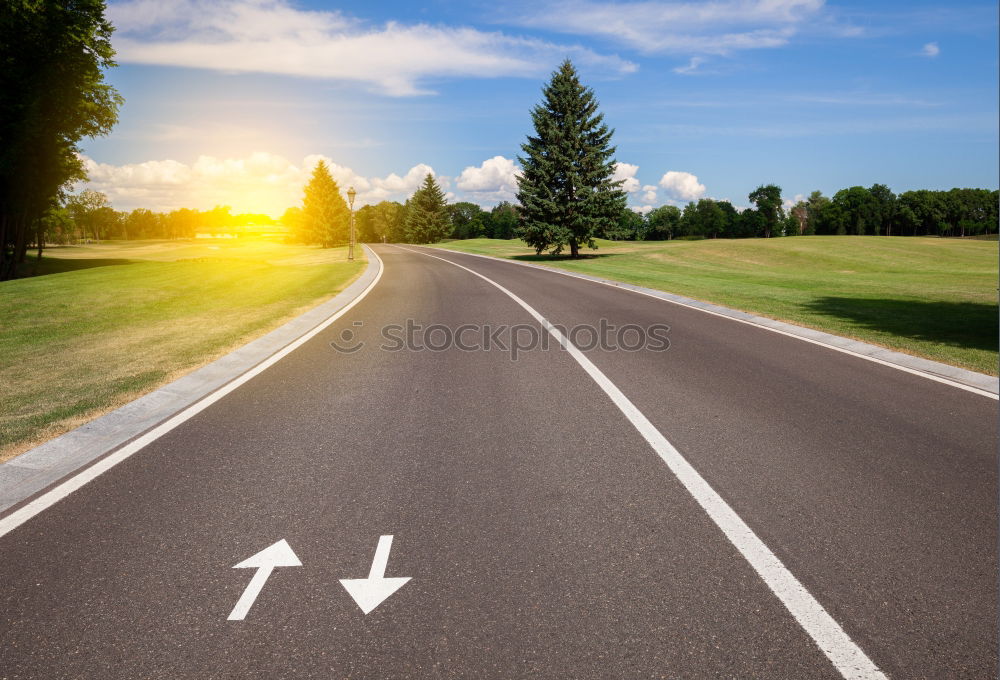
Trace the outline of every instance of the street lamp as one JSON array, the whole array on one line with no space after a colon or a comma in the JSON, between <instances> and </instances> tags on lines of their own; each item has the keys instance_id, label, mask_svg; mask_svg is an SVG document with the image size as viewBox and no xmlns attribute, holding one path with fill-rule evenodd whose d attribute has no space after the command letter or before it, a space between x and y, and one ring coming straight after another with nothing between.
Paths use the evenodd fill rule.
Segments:
<instances>
[{"instance_id":1,"label":"street lamp","mask_svg":"<svg viewBox=\"0 0 1000 680\"><path fill-rule=\"evenodd\" d=\"M356 194L355 190L352 185L348 190L347 195L349 200L350 214L350 238L349 245L348 260L352 261L354 258L355 230L354 223L354 215L353 206Z\"/></svg>"}]
</instances>

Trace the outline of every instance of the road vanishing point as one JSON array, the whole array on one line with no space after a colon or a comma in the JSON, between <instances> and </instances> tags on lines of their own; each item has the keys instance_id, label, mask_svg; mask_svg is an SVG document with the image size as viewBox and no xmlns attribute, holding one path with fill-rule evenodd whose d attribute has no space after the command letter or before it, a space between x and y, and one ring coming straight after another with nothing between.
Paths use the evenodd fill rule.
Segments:
<instances>
[{"instance_id":1,"label":"road vanishing point","mask_svg":"<svg viewBox=\"0 0 1000 680\"><path fill-rule=\"evenodd\" d=\"M744 323L625 290L518 264L413 246L377 245L382 274L357 303L286 356L124 455L106 457L102 473L67 478L0 516L0 678L994 678L997 667L997 399ZM620 329L615 347L593 342L585 329ZM657 343L636 345L654 327Z\"/></svg>"}]
</instances>

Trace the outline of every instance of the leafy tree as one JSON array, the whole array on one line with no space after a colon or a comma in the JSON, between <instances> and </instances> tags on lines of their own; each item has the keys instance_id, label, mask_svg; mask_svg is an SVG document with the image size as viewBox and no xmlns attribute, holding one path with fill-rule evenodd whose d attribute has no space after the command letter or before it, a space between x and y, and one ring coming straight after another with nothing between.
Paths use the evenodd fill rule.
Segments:
<instances>
[{"instance_id":1,"label":"leafy tree","mask_svg":"<svg viewBox=\"0 0 1000 680\"><path fill-rule=\"evenodd\" d=\"M445 237L450 231L450 226L444 194L432 175L428 172L422 185L414 194L407 203L407 210L405 226L406 240L411 243L431 243L436 242Z\"/></svg>"},{"instance_id":2,"label":"leafy tree","mask_svg":"<svg viewBox=\"0 0 1000 680\"><path fill-rule=\"evenodd\" d=\"M398 202L384 201L374 206L373 227L376 236L376 240L380 241L384 239L388 242L405 242L406 207Z\"/></svg>"},{"instance_id":3,"label":"leafy tree","mask_svg":"<svg viewBox=\"0 0 1000 680\"><path fill-rule=\"evenodd\" d=\"M663 205L651 211L647 216L646 221L647 227L646 238L650 240L669 240L676 234L681 218L681 211L678 207L671 205Z\"/></svg>"},{"instance_id":4,"label":"leafy tree","mask_svg":"<svg viewBox=\"0 0 1000 680\"><path fill-rule=\"evenodd\" d=\"M864 235L870 231L874 232L874 225L878 219L877 212L878 207L875 199L869 190L860 186L854 186L837 192L834 196L832 202L841 209L844 226L848 234Z\"/></svg>"},{"instance_id":5,"label":"leafy tree","mask_svg":"<svg viewBox=\"0 0 1000 680\"><path fill-rule=\"evenodd\" d=\"M797 236L801 234L799 220L790 210L781 223L781 236L789 237L790 236Z\"/></svg>"},{"instance_id":6,"label":"leafy tree","mask_svg":"<svg viewBox=\"0 0 1000 680\"><path fill-rule=\"evenodd\" d=\"M305 188L301 222L299 222L295 240L310 244L319 243L324 249L347 242L350 216L349 209L324 160L319 160Z\"/></svg>"},{"instance_id":7,"label":"leafy tree","mask_svg":"<svg viewBox=\"0 0 1000 680\"><path fill-rule=\"evenodd\" d=\"M754 203L761 220L760 224L763 228L763 237L767 238L777 231L779 223L783 217L781 193L781 188L773 184L760 186L748 195L749 200Z\"/></svg>"},{"instance_id":8,"label":"leafy tree","mask_svg":"<svg viewBox=\"0 0 1000 680\"><path fill-rule=\"evenodd\" d=\"M451 238L460 239L477 238L483 234L479 231L483 225L482 220L478 218L483 211L478 205L470 202L459 202L448 206L448 214L451 225Z\"/></svg>"},{"instance_id":9,"label":"leafy tree","mask_svg":"<svg viewBox=\"0 0 1000 680\"><path fill-rule=\"evenodd\" d=\"M44 242L44 216L60 198L68 183L85 178L77 144L82 138L107 134L115 123L123 98L103 80L102 69L114 66L111 42L112 26L104 17L105 3L100 0L5 0L0 7L0 120L0 280L14 278L19 264L24 262L31 231L38 242Z\"/></svg>"},{"instance_id":10,"label":"leafy tree","mask_svg":"<svg viewBox=\"0 0 1000 680\"><path fill-rule=\"evenodd\" d=\"M102 218L107 219L106 209L110 208L109 200L105 194L91 190L85 190L81 194L69 197L66 206L70 216L79 231L79 240L86 241L92 236L95 240L100 240L100 230Z\"/></svg>"},{"instance_id":11,"label":"leafy tree","mask_svg":"<svg viewBox=\"0 0 1000 680\"><path fill-rule=\"evenodd\" d=\"M789 218L794 220L794 223L789 222L786 226L786 230L791 229L795 235L803 235L807 233L807 229L809 225L809 205L807 201L803 200L797 202L789 211Z\"/></svg>"},{"instance_id":12,"label":"leafy tree","mask_svg":"<svg viewBox=\"0 0 1000 680\"><path fill-rule=\"evenodd\" d=\"M502 201L490 211L490 218L491 230L492 238L501 239L513 239L516 235L520 220L520 214L516 206L507 201Z\"/></svg>"},{"instance_id":13,"label":"leafy tree","mask_svg":"<svg viewBox=\"0 0 1000 680\"><path fill-rule=\"evenodd\" d=\"M530 112L535 132L521 148L526 156L518 157L524 172L518 179L518 200L522 208L522 223L517 234L538 253L548 250L558 255L568 244L572 258L578 257L581 243L594 249L593 237L596 231L614 226L625 206L626 194L621 189L621 181L613 181L615 148L609 144L613 133L605 124L593 92L582 85L571 62L567 59L553 75L543 92L544 101Z\"/></svg>"},{"instance_id":14,"label":"leafy tree","mask_svg":"<svg viewBox=\"0 0 1000 680\"><path fill-rule=\"evenodd\" d=\"M742 236L747 237L763 237L767 229L766 219L760 210L747 208L740 214L739 225L739 231Z\"/></svg>"},{"instance_id":15,"label":"leafy tree","mask_svg":"<svg viewBox=\"0 0 1000 680\"><path fill-rule=\"evenodd\" d=\"M895 218L896 204L896 195L885 185L876 183L870 187L869 191L874 202L874 209L875 235L881 234L891 235L891 227Z\"/></svg>"},{"instance_id":16,"label":"leafy tree","mask_svg":"<svg viewBox=\"0 0 1000 680\"><path fill-rule=\"evenodd\" d=\"M696 225L696 232L709 238L716 238L720 233L724 233L727 225L727 220L725 212L719 206L716 201L708 198L701 198L695 205L693 212Z\"/></svg>"},{"instance_id":17,"label":"leafy tree","mask_svg":"<svg viewBox=\"0 0 1000 680\"><path fill-rule=\"evenodd\" d=\"M740 215L736 208L728 201L716 201L715 203L722 212L724 216L724 224L723 229L719 235L728 238L737 238L741 236L742 232L740 228Z\"/></svg>"}]
</instances>

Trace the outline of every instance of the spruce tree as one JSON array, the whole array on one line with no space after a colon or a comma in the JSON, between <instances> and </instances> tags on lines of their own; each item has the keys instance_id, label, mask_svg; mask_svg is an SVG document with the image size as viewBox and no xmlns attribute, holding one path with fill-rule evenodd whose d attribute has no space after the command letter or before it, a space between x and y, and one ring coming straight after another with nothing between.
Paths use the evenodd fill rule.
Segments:
<instances>
[{"instance_id":1,"label":"spruce tree","mask_svg":"<svg viewBox=\"0 0 1000 680\"><path fill-rule=\"evenodd\" d=\"M428 173L421 187L416 191L407 204L405 233L407 241L411 243L430 243L438 241L449 233L450 227L444 194L430 173Z\"/></svg>"},{"instance_id":2,"label":"spruce tree","mask_svg":"<svg viewBox=\"0 0 1000 680\"><path fill-rule=\"evenodd\" d=\"M319 243L322 247L327 248L347 242L350 216L349 209L325 162L321 160L314 169L311 177L306 186L302 212L299 224L301 229L298 239L306 243Z\"/></svg>"},{"instance_id":3,"label":"spruce tree","mask_svg":"<svg viewBox=\"0 0 1000 680\"><path fill-rule=\"evenodd\" d=\"M621 181L613 181L615 147L609 145L613 132L604 123L592 90L582 85L571 62L567 60L559 68L543 91L544 101L531 111L535 132L522 147L525 157L518 157L524 172L518 180L519 190L517 196L522 208L518 235L539 254L547 250L558 255L568 244L572 258L578 257L581 243L596 249L593 238L596 231L613 227L625 208L626 194L620 189Z\"/></svg>"}]
</instances>

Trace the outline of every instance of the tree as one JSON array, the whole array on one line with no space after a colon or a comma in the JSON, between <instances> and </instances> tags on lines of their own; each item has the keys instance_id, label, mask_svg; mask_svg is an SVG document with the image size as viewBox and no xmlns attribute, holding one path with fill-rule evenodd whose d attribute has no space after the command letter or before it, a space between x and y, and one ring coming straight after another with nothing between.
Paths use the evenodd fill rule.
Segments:
<instances>
[{"instance_id":1,"label":"tree","mask_svg":"<svg viewBox=\"0 0 1000 680\"><path fill-rule=\"evenodd\" d=\"M728 221L726 214L713 199L701 198L694 206L693 214L697 226L693 233L701 234L708 238L716 238L720 233L724 233Z\"/></svg>"},{"instance_id":2,"label":"tree","mask_svg":"<svg viewBox=\"0 0 1000 680\"><path fill-rule=\"evenodd\" d=\"M491 237L497 239L514 239L520 222L520 214L517 208L508 201L502 201L490 211Z\"/></svg>"},{"instance_id":3,"label":"tree","mask_svg":"<svg viewBox=\"0 0 1000 680\"><path fill-rule=\"evenodd\" d=\"M754 203L761 220L763 228L763 237L767 238L778 231L779 222L783 217L781 193L781 188L773 184L760 186L748 195L749 200Z\"/></svg>"},{"instance_id":4,"label":"tree","mask_svg":"<svg viewBox=\"0 0 1000 680\"><path fill-rule=\"evenodd\" d=\"M448 206L448 213L451 226L451 238L460 239L476 238L482 235L479 230L482 226L482 221L478 219L482 209L476 204L469 202L459 202Z\"/></svg>"},{"instance_id":5,"label":"tree","mask_svg":"<svg viewBox=\"0 0 1000 680\"><path fill-rule=\"evenodd\" d=\"M622 211L618 221L614 226L603 231L603 236L608 239L613 240L641 240L646 230L646 223L645 216L629 208L622 209Z\"/></svg>"},{"instance_id":6,"label":"tree","mask_svg":"<svg viewBox=\"0 0 1000 680\"><path fill-rule=\"evenodd\" d=\"M870 231L874 233L875 225L878 220L877 212L878 206L870 191L864 187L854 186L837 192L833 198L833 204L841 209L847 234L864 235Z\"/></svg>"},{"instance_id":7,"label":"tree","mask_svg":"<svg viewBox=\"0 0 1000 680\"><path fill-rule=\"evenodd\" d=\"M571 62L567 59L553 75L543 92L544 101L530 112L535 132L521 148L526 156L518 158L524 171L518 179L518 197L523 220L517 234L538 253L548 250L558 255L568 244L572 258L578 257L581 243L594 248L593 236L599 229L612 227L625 207L626 197L619 181L613 181L615 147L609 145L613 132L605 125L593 92L582 85Z\"/></svg>"},{"instance_id":8,"label":"tree","mask_svg":"<svg viewBox=\"0 0 1000 680\"><path fill-rule=\"evenodd\" d=\"M886 185L880 184L874 184L869 190L874 202L874 209L875 231L876 235L883 233L886 235L891 235L891 227L895 218L896 206L896 196Z\"/></svg>"},{"instance_id":9,"label":"tree","mask_svg":"<svg viewBox=\"0 0 1000 680\"><path fill-rule=\"evenodd\" d=\"M650 240L669 240L676 234L679 223L681 219L681 211L677 206L669 205L663 205L651 211L647 216L646 221L647 225L646 238Z\"/></svg>"},{"instance_id":10,"label":"tree","mask_svg":"<svg viewBox=\"0 0 1000 680\"><path fill-rule=\"evenodd\" d=\"M378 241L384 239L388 242L400 242L405 241L406 207L398 202L384 201L374 206L375 210L373 218L373 227Z\"/></svg>"},{"instance_id":11,"label":"tree","mask_svg":"<svg viewBox=\"0 0 1000 680\"><path fill-rule=\"evenodd\" d=\"M102 69L114 66L111 38L113 27L104 15L105 3L101 0L5 0L0 7L0 130L0 280L13 278L24 259L32 231L36 241L44 241L43 216L61 197L69 183L85 178L77 144L82 138L107 134L115 124L122 97L104 81Z\"/></svg>"},{"instance_id":12,"label":"tree","mask_svg":"<svg viewBox=\"0 0 1000 680\"><path fill-rule=\"evenodd\" d=\"M422 185L414 194L407 203L407 210L405 226L406 240L411 243L432 243L438 241L449 233L450 227L444 194L432 175L428 172Z\"/></svg>"},{"instance_id":13,"label":"tree","mask_svg":"<svg viewBox=\"0 0 1000 680\"><path fill-rule=\"evenodd\" d=\"M87 190L68 198L66 206L70 216L80 233L79 240L86 242L90 236L100 241L100 228L102 219L107 217L105 210L111 207L106 194L91 190Z\"/></svg>"},{"instance_id":14,"label":"tree","mask_svg":"<svg viewBox=\"0 0 1000 680\"><path fill-rule=\"evenodd\" d=\"M350 216L349 209L336 182L331 175L325 161L320 160L314 169L310 179L305 188L302 213L296 240L311 244L319 243L324 249L347 241Z\"/></svg>"}]
</instances>

